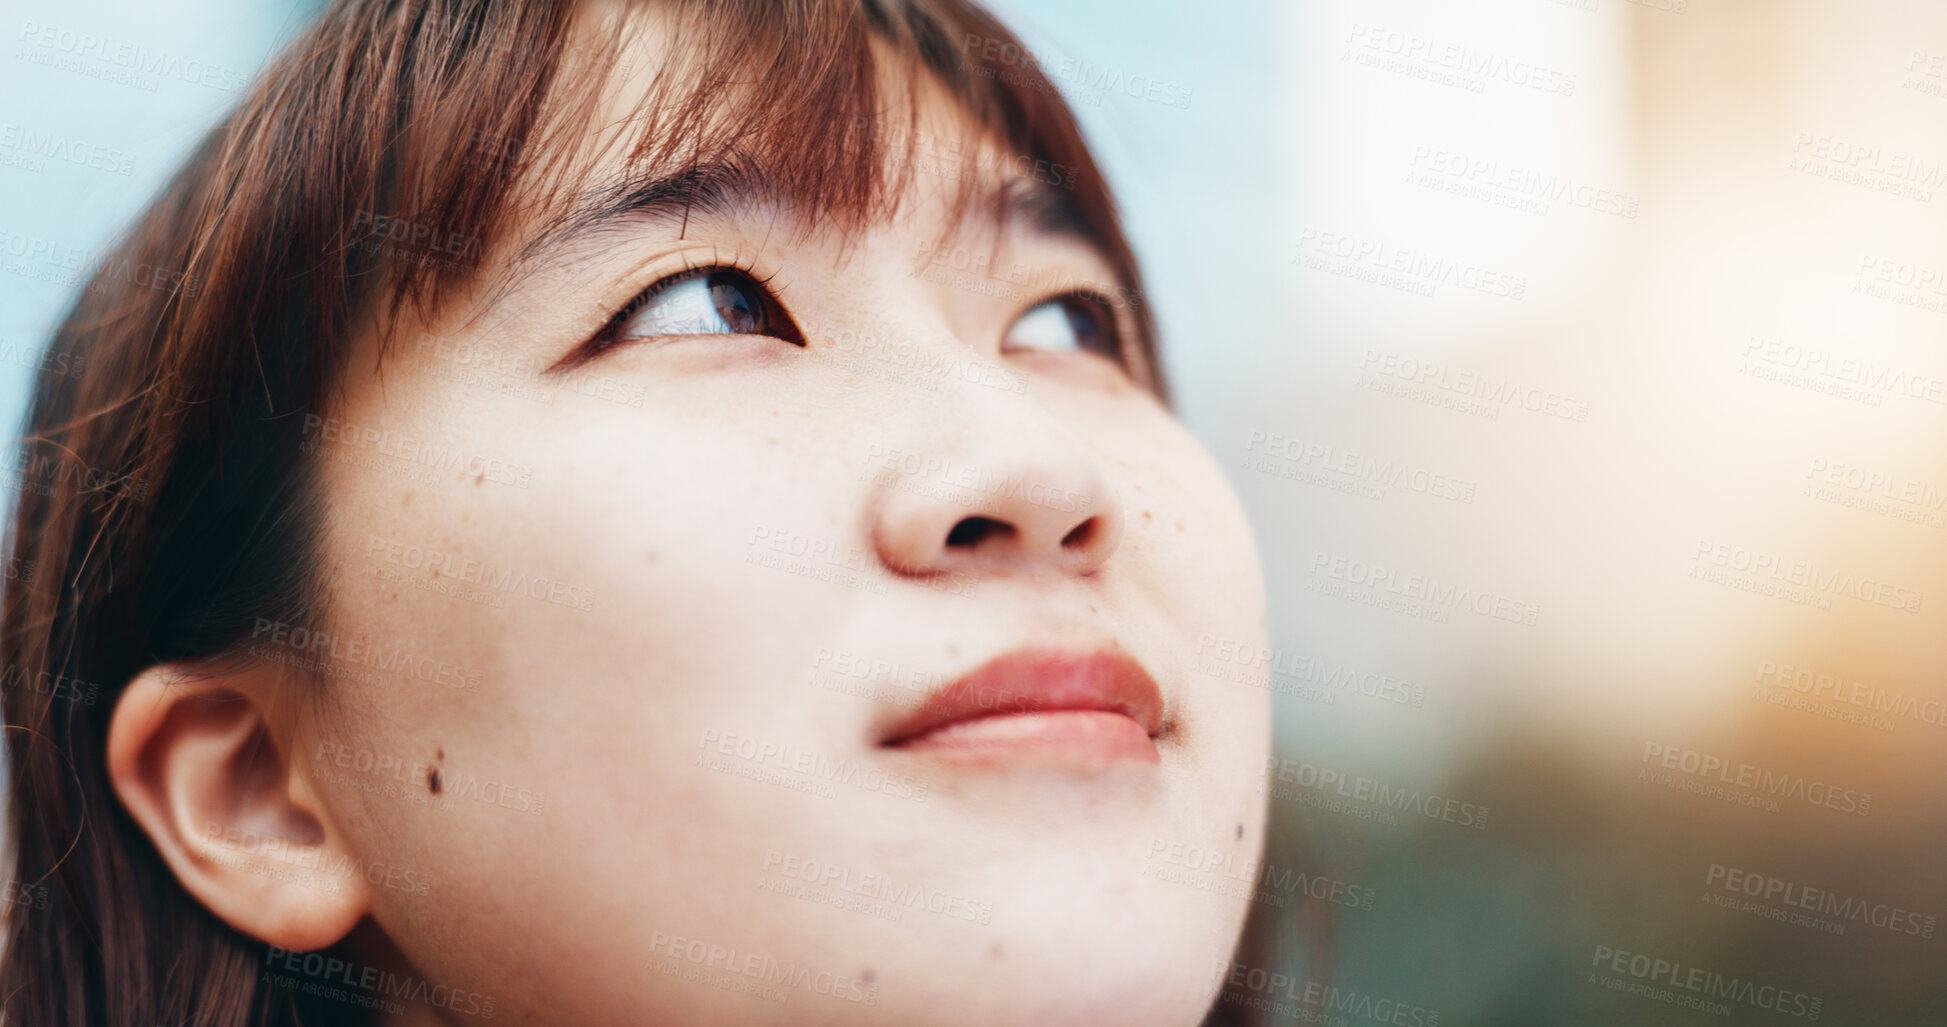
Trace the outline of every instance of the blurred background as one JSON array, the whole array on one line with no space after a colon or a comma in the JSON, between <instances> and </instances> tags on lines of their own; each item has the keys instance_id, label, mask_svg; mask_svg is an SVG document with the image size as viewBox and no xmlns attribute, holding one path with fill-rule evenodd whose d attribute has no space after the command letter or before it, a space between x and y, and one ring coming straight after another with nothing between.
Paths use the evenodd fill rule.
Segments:
<instances>
[{"instance_id":1,"label":"blurred background","mask_svg":"<svg viewBox=\"0 0 1947 1027\"><path fill-rule=\"evenodd\" d=\"M1197 656L1213 679L1268 667L1278 712L1278 762L1266 774L1274 837L1252 878L1254 918L1212 1022L1457 1025L1829 1022L1878 1025L1947 1024L1947 965L1936 922L1947 902L1947 6L1922 1L1849 4L1744 0L1242 0L1190 5L1144 0L996 3L1076 107L1122 201L1160 319L1179 412L1232 475L1258 530L1273 610L1271 650L1213 637ZM98 255L280 44L317 11L312 2L27 0L5 15L0 151L0 422L18 426L47 335Z\"/></svg>"}]
</instances>

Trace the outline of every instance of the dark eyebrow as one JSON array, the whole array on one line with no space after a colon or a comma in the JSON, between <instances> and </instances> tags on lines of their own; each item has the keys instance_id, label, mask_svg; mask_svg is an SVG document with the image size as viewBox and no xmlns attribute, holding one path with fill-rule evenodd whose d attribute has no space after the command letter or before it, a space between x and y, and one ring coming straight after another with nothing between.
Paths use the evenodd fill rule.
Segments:
<instances>
[{"instance_id":1,"label":"dark eyebrow","mask_svg":"<svg viewBox=\"0 0 1947 1027\"><path fill-rule=\"evenodd\" d=\"M762 166L745 161L722 159L696 163L680 171L644 180L635 175L612 179L580 196L564 216L546 225L514 255L501 281L511 283L538 272L574 247L609 231L654 223L686 225L691 218L725 220L756 207L768 206L787 211L800 208L792 189ZM1014 222L1040 235L1074 238L1107 253L1108 247L1074 205L1066 190L1039 180L1014 178L993 190L977 191L970 209L995 211L1002 223Z\"/></svg>"},{"instance_id":2,"label":"dark eyebrow","mask_svg":"<svg viewBox=\"0 0 1947 1027\"><path fill-rule=\"evenodd\" d=\"M578 197L565 216L548 224L515 254L503 280L511 282L531 275L577 245L611 230L648 223L686 223L693 217L724 219L753 205L780 200L782 194L769 174L743 162L714 161L691 165L681 171L644 180L633 176L613 179Z\"/></svg>"},{"instance_id":3,"label":"dark eyebrow","mask_svg":"<svg viewBox=\"0 0 1947 1027\"><path fill-rule=\"evenodd\" d=\"M1071 193L1053 184L1036 179L1016 178L1004 184L990 202L998 203L1003 220L1019 223L1042 235L1074 238L1108 252L1108 241L1099 237L1073 202Z\"/></svg>"}]
</instances>

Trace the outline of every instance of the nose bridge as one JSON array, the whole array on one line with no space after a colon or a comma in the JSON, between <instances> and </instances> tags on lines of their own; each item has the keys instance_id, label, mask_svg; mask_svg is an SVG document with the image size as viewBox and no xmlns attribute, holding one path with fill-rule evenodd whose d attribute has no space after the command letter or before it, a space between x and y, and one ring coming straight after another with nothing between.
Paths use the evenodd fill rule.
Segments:
<instances>
[{"instance_id":1,"label":"nose bridge","mask_svg":"<svg viewBox=\"0 0 1947 1027\"><path fill-rule=\"evenodd\" d=\"M922 401L923 412L866 446L868 476L874 487L872 537L883 561L898 573L919 574L948 571L980 573L1051 568L1083 575L1099 569L1120 544L1121 501L1099 460L1054 412L1021 391L952 380Z\"/></svg>"}]
</instances>

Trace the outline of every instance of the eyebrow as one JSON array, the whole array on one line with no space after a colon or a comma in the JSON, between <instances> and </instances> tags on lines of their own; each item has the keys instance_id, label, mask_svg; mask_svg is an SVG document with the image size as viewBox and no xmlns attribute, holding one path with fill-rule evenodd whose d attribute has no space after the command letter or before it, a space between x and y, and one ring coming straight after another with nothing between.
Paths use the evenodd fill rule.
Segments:
<instances>
[{"instance_id":1,"label":"eyebrow","mask_svg":"<svg viewBox=\"0 0 1947 1027\"><path fill-rule=\"evenodd\" d=\"M801 205L793 202L798 192L765 167L744 161L726 159L700 162L676 172L645 179L638 176L618 177L583 194L572 204L566 216L547 225L514 255L502 281L511 283L529 277L579 247L609 232L656 224L687 225L691 219L724 221L765 206L788 210ZM1017 223L1042 236L1073 238L1107 252L1109 247L1057 186L1036 180L1013 178L994 189L976 191L971 209L998 210L1002 223Z\"/></svg>"},{"instance_id":2,"label":"eyebrow","mask_svg":"<svg viewBox=\"0 0 1947 1027\"><path fill-rule=\"evenodd\" d=\"M582 195L572 204L567 215L548 224L513 257L506 277L511 280L527 277L579 246L610 231L649 224L672 223L685 225L692 218L725 220L739 211L783 195L773 177L743 162L711 161L646 180L634 176L612 179Z\"/></svg>"}]
</instances>

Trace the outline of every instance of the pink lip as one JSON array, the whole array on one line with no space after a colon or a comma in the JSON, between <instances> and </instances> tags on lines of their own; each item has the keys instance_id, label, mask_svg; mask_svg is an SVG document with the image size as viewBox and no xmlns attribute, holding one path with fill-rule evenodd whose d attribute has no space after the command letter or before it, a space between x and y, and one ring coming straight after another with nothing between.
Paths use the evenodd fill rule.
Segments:
<instances>
[{"instance_id":1,"label":"pink lip","mask_svg":"<svg viewBox=\"0 0 1947 1027\"><path fill-rule=\"evenodd\" d=\"M1162 727L1163 700L1156 682L1137 662L1120 652L1104 651L1086 654L1030 649L1002 655L930 695L917 710L890 727L880 744L886 748L934 754L962 763L1005 764L1036 758L1101 762L1122 761L1161 762L1154 739Z\"/></svg>"}]
</instances>

